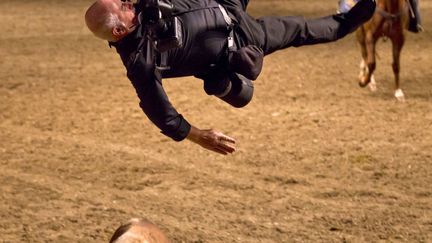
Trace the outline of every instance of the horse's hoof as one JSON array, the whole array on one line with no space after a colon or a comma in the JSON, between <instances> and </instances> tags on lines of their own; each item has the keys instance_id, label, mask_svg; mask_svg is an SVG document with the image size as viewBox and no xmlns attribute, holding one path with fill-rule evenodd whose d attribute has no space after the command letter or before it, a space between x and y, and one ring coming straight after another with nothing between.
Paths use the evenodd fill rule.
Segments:
<instances>
[{"instance_id":1,"label":"horse's hoof","mask_svg":"<svg viewBox=\"0 0 432 243\"><path fill-rule=\"evenodd\" d=\"M397 89L395 92L394 96L395 96L397 100L401 102L405 102L405 97L403 91L401 89Z\"/></svg>"},{"instance_id":2,"label":"horse's hoof","mask_svg":"<svg viewBox=\"0 0 432 243\"><path fill-rule=\"evenodd\" d=\"M371 79L370 83L368 84L368 88L369 88L371 92L375 92L377 91L377 87L376 82L374 76L372 76Z\"/></svg>"},{"instance_id":3,"label":"horse's hoof","mask_svg":"<svg viewBox=\"0 0 432 243\"><path fill-rule=\"evenodd\" d=\"M364 88L368 85L361 82L358 83L361 88Z\"/></svg>"},{"instance_id":4,"label":"horse's hoof","mask_svg":"<svg viewBox=\"0 0 432 243\"><path fill-rule=\"evenodd\" d=\"M358 83L361 88L364 88L370 83L365 80L361 79Z\"/></svg>"},{"instance_id":5,"label":"horse's hoof","mask_svg":"<svg viewBox=\"0 0 432 243\"><path fill-rule=\"evenodd\" d=\"M360 76L359 85L360 87L365 88L371 81L371 77L373 77L373 75L369 76L370 75L365 75L361 77Z\"/></svg>"}]
</instances>

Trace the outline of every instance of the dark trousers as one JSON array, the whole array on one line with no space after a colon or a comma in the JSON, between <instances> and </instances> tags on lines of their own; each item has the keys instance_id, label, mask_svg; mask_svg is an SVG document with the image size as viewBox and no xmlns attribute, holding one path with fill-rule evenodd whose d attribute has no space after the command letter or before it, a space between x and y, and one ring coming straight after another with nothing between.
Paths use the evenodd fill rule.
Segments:
<instances>
[{"instance_id":1,"label":"dark trousers","mask_svg":"<svg viewBox=\"0 0 432 243\"><path fill-rule=\"evenodd\" d=\"M305 45L310 45L335 41L341 38L350 32L349 29L343 26L336 16L330 16L312 19L308 19L298 16L289 16L287 17L264 17L257 20L263 28L264 36L264 41L261 45L265 54L269 54L275 51L283 49L292 46L297 47Z\"/></svg>"},{"instance_id":2,"label":"dark trousers","mask_svg":"<svg viewBox=\"0 0 432 243\"><path fill-rule=\"evenodd\" d=\"M421 25L421 19L419 10L418 1L419 0L409 0L409 1L411 5L414 16L413 17L418 25Z\"/></svg>"},{"instance_id":3,"label":"dark trousers","mask_svg":"<svg viewBox=\"0 0 432 243\"><path fill-rule=\"evenodd\" d=\"M296 47L306 45L331 42L340 39L355 30L359 25L372 16L373 11L367 14L361 12L362 9L346 13L317 18L308 19L301 16L269 16L256 19L245 12L249 0L218 0L231 14L238 24L235 30L237 46L242 47L249 45L254 45L260 47L266 55L285 48L292 46Z\"/></svg>"},{"instance_id":4,"label":"dark trousers","mask_svg":"<svg viewBox=\"0 0 432 243\"><path fill-rule=\"evenodd\" d=\"M248 0L216 0L225 7L235 23L234 30L237 51L232 52L233 58L228 60L230 68L241 67L230 71L234 76L227 74L226 70L224 66L218 66L206 73L197 77L204 79L204 88L207 94L217 96L226 102L236 107L242 107L248 104L253 95L253 85L250 79L256 79L247 76L245 73L258 75L261 70L263 54L266 55L279 50L292 46L296 46L310 45L329 42L337 40L354 31L357 27L365 22L373 15L375 8L375 3L371 0L364 0L347 13L338 14L319 18L309 19L300 16L292 17L280 17L272 16L255 19L246 13ZM236 62L234 56L236 53L240 53L243 49L245 54L250 50L257 55L245 55ZM245 67L252 67L253 68L259 66L256 72L250 72L244 71ZM261 60L260 65L252 60ZM252 46L260 48L248 48Z\"/></svg>"}]
</instances>

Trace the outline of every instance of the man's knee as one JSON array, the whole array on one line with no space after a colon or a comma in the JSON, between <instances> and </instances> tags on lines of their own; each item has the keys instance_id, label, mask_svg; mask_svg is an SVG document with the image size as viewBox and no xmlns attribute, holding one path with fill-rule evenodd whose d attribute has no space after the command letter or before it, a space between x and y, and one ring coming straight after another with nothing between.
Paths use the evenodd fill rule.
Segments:
<instances>
[{"instance_id":1,"label":"man's knee","mask_svg":"<svg viewBox=\"0 0 432 243\"><path fill-rule=\"evenodd\" d=\"M234 107L239 108L246 106L252 99L254 89L253 84L251 80L246 78L242 75L237 73L231 73L229 76L218 80L212 79L204 79L204 89L207 94L215 96L229 104Z\"/></svg>"}]
</instances>

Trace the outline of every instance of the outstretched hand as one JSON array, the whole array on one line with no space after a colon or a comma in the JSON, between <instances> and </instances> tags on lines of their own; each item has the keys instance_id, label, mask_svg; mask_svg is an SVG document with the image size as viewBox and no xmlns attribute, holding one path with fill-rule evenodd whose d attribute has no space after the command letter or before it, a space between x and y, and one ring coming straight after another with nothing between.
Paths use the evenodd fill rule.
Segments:
<instances>
[{"instance_id":1,"label":"outstretched hand","mask_svg":"<svg viewBox=\"0 0 432 243\"><path fill-rule=\"evenodd\" d=\"M220 132L216 131L212 129L203 130L197 129L199 128L192 127L187 137L190 140L196 143L209 150L222 154L226 155L235 152L235 139L232 138Z\"/></svg>"}]
</instances>

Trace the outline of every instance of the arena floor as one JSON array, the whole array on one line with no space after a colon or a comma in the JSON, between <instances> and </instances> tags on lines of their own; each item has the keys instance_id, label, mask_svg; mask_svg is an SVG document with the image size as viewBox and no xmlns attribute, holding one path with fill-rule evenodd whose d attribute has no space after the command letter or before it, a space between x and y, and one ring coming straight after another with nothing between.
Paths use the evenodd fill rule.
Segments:
<instances>
[{"instance_id":1,"label":"arena floor","mask_svg":"<svg viewBox=\"0 0 432 243\"><path fill-rule=\"evenodd\" d=\"M378 42L379 57L376 75L379 90L374 94L356 85L360 53L353 34L333 44L287 49L266 57L264 71L255 83L255 98L245 109L234 109L219 100L204 93L201 81L191 78L166 80L164 84L172 102L189 121L201 128L215 128L237 139L238 152L229 156L222 156L209 152L190 142L176 143L161 135L140 110L135 92L125 75L125 71L114 49L91 35L83 23L83 15L91 0L60 1L48 0L1 0L0 4L2 29L0 40L0 226L1 242L107 242L116 227L133 217L144 217L158 224L174 242L432 242L432 51L432 0L421 0L425 32L419 35L409 34L402 55L402 86L408 100L404 103L397 102L393 96L393 77L390 64L390 42ZM312 1L298 0L251 0L250 11L254 16L275 14L317 16L332 14L335 10L337 0Z\"/></svg>"}]
</instances>

